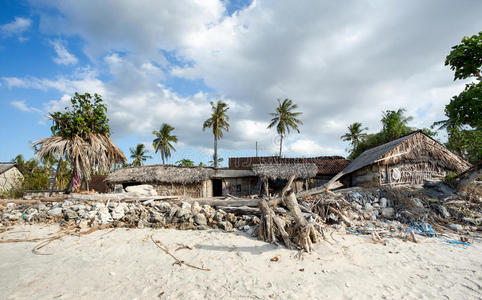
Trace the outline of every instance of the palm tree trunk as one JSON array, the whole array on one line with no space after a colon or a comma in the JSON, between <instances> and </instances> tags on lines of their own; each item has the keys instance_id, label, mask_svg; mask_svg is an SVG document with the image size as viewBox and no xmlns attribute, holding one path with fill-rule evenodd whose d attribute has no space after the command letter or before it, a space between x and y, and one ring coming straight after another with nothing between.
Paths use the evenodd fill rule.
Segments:
<instances>
[{"instance_id":1,"label":"palm tree trunk","mask_svg":"<svg viewBox=\"0 0 482 300\"><path fill-rule=\"evenodd\" d=\"M52 196L53 192L57 187L57 180L61 166L62 160L62 158L60 158L58 162L57 168L55 174L54 182L52 186L50 187L50 191L49 196Z\"/></svg>"},{"instance_id":2,"label":"palm tree trunk","mask_svg":"<svg viewBox=\"0 0 482 300\"><path fill-rule=\"evenodd\" d=\"M283 135L280 135L280 152L279 156L281 159L282 153L282 149Z\"/></svg>"},{"instance_id":3,"label":"palm tree trunk","mask_svg":"<svg viewBox=\"0 0 482 300\"><path fill-rule=\"evenodd\" d=\"M164 155L161 154L162 162L163 166L165 164L165 160Z\"/></svg>"},{"instance_id":4,"label":"palm tree trunk","mask_svg":"<svg viewBox=\"0 0 482 300\"><path fill-rule=\"evenodd\" d=\"M214 167L216 168L218 167L218 163L217 146L217 137L218 136L214 135Z\"/></svg>"}]
</instances>

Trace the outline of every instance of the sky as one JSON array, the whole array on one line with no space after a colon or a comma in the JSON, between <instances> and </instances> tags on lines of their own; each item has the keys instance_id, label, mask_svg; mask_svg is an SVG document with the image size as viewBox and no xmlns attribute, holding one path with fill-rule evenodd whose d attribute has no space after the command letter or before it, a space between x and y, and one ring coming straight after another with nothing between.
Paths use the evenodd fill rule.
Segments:
<instances>
[{"instance_id":1,"label":"sky","mask_svg":"<svg viewBox=\"0 0 482 300\"><path fill-rule=\"evenodd\" d=\"M232 156L254 156L256 141L260 155L275 155L279 146L276 131L267 127L277 99L289 98L298 104L303 124L300 134L291 133L283 146L285 156L347 155L348 144L340 140L349 124L359 121L372 132L380 131L382 111L403 108L415 119L408 125L422 128L444 118L444 107L452 96L463 90L465 82L453 80L453 72L443 63L451 47L459 43L463 36L470 36L482 30L482 0L408 0L306 1L178 0L174 1L86 0L1 0L0 5L0 161L9 161L20 153L29 158L35 155L29 143L50 135L51 121L46 117L48 112L63 111L75 92L99 93L107 104L113 140L128 157L129 148L143 142L151 151L148 164L161 163L160 154L152 151L153 130L158 130L163 122L172 125L179 140L169 163L185 158L205 163L212 159L213 132L202 130L202 123L210 115L210 101L223 100L229 104L230 129L219 143L219 154L225 161Z\"/></svg>"}]
</instances>

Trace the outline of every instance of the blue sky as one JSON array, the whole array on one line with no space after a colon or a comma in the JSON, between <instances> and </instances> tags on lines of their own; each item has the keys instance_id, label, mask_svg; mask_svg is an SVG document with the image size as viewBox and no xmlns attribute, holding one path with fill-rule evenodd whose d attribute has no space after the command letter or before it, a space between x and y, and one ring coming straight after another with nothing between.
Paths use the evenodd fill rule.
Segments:
<instances>
[{"instance_id":1,"label":"blue sky","mask_svg":"<svg viewBox=\"0 0 482 300\"><path fill-rule=\"evenodd\" d=\"M202 123L209 115L209 101L222 99L230 104L231 129L220 143L220 154L226 161L229 156L255 155L254 144L258 141L261 155L270 155L276 153L278 140L274 131L265 129L277 98L292 98L300 107L303 122L302 133L289 135L284 147L286 156L345 155L346 144L339 139L351 122L360 121L373 132L378 130L382 110L404 107L415 119L411 126L425 127L442 118L444 105L463 88L463 82L453 82L453 73L442 64L449 51L463 36L474 34L482 28L482 22L477 13L482 11L482 3L475 1L383 1L360 1L337 3L330 1L309 1L302 3L287 1L223 1L218 0L161 2L103 1L17 1L3 0L0 5L0 108L2 119L0 161L8 161L20 153L27 157L34 155L29 142L50 135L50 123L45 114L65 108L73 92L101 93L108 106L114 142L128 155L129 149L139 143L151 144L153 132L164 122L173 125L180 141L170 163L186 157L205 164L212 155L212 134L201 130ZM160 163L160 157L151 152L154 158L147 163Z\"/></svg>"}]
</instances>

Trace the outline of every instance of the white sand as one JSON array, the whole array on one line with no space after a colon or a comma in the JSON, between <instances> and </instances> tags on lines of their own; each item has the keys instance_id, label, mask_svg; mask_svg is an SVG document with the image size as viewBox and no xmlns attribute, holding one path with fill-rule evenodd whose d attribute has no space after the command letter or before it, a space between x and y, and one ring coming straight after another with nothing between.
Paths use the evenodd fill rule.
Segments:
<instances>
[{"instance_id":1,"label":"white sand","mask_svg":"<svg viewBox=\"0 0 482 300\"><path fill-rule=\"evenodd\" d=\"M444 244L441 239L420 238L419 245L391 238L386 245L371 243L368 237L334 234L337 243L333 245L323 242L318 245L316 253L304 254L302 260L296 258L297 252L267 244L240 233L226 233L219 231L190 231L138 229L117 229L112 232L106 230L79 237L67 237L52 243L39 251L53 255L35 255L30 251L37 243L0 244L0 299L160 299L185 299L416 299L482 299L482 251L481 240L476 241L470 246L456 246ZM0 239L42 237L59 229L55 226L17 226L10 232L0 233ZM180 258L193 264L212 269L207 272L173 264L173 259L155 246L149 238L152 234ZM186 249L175 251L178 243L194 246L194 250ZM279 262L269 261L273 256L279 256Z\"/></svg>"}]
</instances>

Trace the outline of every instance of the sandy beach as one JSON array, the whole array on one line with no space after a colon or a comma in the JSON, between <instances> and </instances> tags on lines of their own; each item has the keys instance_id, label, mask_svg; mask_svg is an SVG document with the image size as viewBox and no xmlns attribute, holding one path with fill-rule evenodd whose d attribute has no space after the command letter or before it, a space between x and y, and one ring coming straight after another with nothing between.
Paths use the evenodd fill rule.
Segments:
<instances>
[{"instance_id":1,"label":"sandy beach","mask_svg":"<svg viewBox=\"0 0 482 300\"><path fill-rule=\"evenodd\" d=\"M334 240L318 243L315 252L298 257L298 252L262 242L244 233L228 233L217 230L193 231L138 229L108 229L81 236L68 236L52 242L38 251L42 256L31 252L38 243L0 243L0 299L9 299L328 299L482 299L482 248L480 239L473 240L470 246L450 245L440 238L428 238L418 237L420 243L404 242L398 239L387 239L386 245L372 242L369 237L333 233ZM55 236L60 228L55 225L17 225L11 230L0 234L0 240ZM199 267L211 269L204 271L176 264L174 259L157 247L151 239L151 235L180 259ZM177 250L182 245L192 247ZM278 257L279 261L270 261L274 257Z\"/></svg>"}]
</instances>

